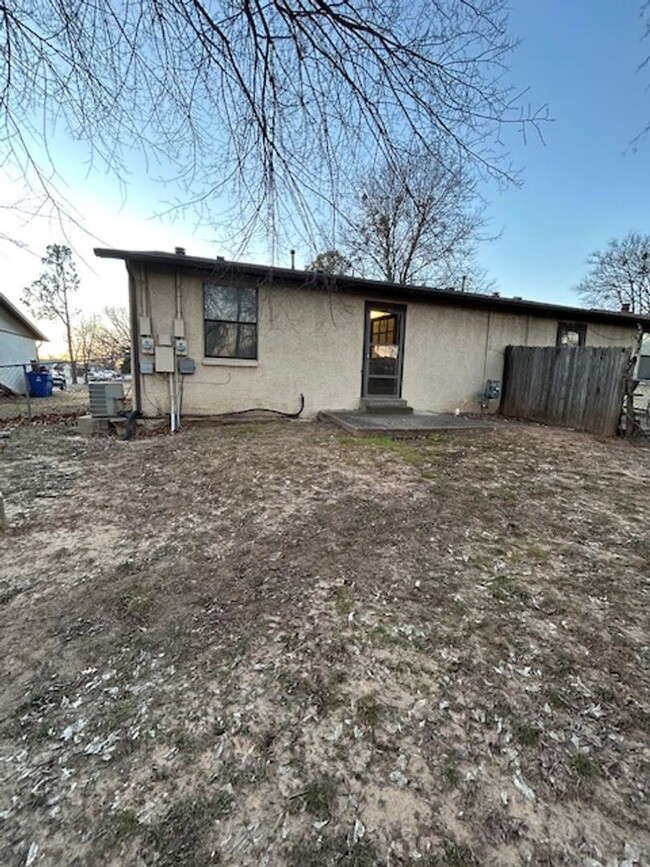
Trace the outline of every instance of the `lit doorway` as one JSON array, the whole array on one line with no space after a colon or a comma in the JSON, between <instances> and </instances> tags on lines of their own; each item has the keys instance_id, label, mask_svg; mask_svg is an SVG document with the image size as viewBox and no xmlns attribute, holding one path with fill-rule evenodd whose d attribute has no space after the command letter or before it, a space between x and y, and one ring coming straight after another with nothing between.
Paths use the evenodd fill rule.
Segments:
<instances>
[{"instance_id":1,"label":"lit doorway","mask_svg":"<svg viewBox=\"0 0 650 867\"><path fill-rule=\"evenodd\" d=\"M406 308L401 306L379 304L367 301L365 317L364 357L362 391L362 397L400 398L403 362L404 330Z\"/></svg>"}]
</instances>

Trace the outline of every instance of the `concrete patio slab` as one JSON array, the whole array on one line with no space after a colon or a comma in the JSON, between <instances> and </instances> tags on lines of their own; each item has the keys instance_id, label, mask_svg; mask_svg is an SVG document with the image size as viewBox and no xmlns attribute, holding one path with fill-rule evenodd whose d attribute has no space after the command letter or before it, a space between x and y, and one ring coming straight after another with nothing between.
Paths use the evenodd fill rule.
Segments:
<instances>
[{"instance_id":1,"label":"concrete patio slab","mask_svg":"<svg viewBox=\"0 0 650 867\"><path fill-rule=\"evenodd\" d=\"M373 436L384 435L388 436L400 434L424 435L441 431L494 430L494 425L484 420L441 413L415 412L411 414L399 414L373 413L358 411L329 411L319 413L319 418L336 424L355 436Z\"/></svg>"}]
</instances>

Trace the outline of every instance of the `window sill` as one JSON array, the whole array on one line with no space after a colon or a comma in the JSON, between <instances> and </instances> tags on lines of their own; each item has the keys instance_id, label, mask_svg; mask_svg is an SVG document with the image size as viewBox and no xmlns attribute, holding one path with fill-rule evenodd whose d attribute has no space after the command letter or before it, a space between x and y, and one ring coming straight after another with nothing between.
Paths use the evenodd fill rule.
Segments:
<instances>
[{"instance_id":1,"label":"window sill","mask_svg":"<svg viewBox=\"0 0 650 867\"><path fill-rule=\"evenodd\" d=\"M256 359L242 359L232 358L210 357L203 357L202 362L203 366L236 367L257 367L260 362Z\"/></svg>"}]
</instances>

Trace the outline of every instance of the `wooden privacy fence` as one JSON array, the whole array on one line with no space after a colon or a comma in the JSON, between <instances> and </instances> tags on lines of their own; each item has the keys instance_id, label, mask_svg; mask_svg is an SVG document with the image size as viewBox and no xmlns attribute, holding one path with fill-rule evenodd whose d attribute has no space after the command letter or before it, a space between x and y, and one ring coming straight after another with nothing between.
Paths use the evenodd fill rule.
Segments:
<instances>
[{"instance_id":1,"label":"wooden privacy fence","mask_svg":"<svg viewBox=\"0 0 650 867\"><path fill-rule=\"evenodd\" d=\"M606 436L616 434L622 410L627 368L630 357L630 349L590 347L538 347L508 346L506 350L501 407L502 415L570 427Z\"/></svg>"}]
</instances>

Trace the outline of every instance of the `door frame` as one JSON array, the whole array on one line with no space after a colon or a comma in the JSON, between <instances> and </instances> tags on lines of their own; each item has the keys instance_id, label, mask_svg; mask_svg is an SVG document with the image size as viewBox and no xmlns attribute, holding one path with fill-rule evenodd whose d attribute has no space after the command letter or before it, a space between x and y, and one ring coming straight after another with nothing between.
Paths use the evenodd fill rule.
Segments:
<instances>
[{"instance_id":1,"label":"door frame","mask_svg":"<svg viewBox=\"0 0 650 867\"><path fill-rule=\"evenodd\" d=\"M369 395L367 390L368 384L368 368L371 328L372 321L370 315L370 310L378 310L399 315L399 327L398 362L396 380L398 392L394 395L384 395L385 399L401 399L402 393L403 366L404 356L406 319L407 305L366 300L364 311L364 329L362 363L361 390L361 398L372 397L381 398L381 395Z\"/></svg>"}]
</instances>

